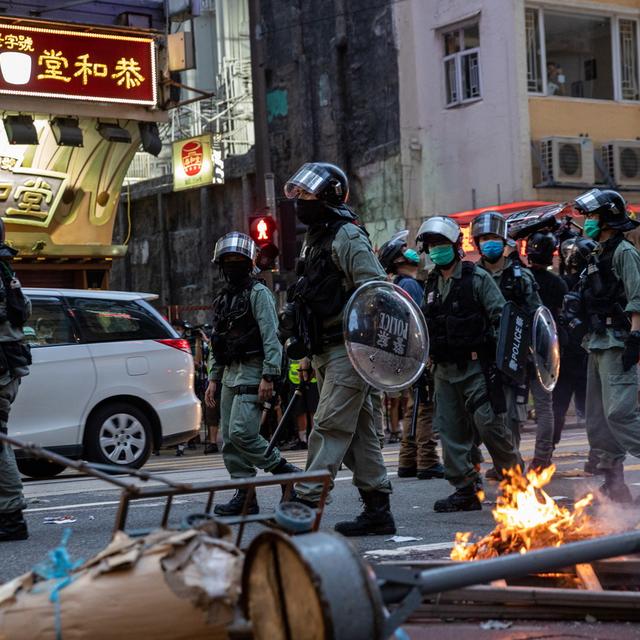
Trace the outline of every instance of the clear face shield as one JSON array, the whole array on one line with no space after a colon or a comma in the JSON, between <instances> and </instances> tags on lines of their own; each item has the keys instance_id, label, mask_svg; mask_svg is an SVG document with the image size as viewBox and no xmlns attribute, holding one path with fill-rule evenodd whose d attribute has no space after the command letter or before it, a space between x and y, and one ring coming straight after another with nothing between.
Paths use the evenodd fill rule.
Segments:
<instances>
[{"instance_id":1,"label":"clear face shield","mask_svg":"<svg viewBox=\"0 0 640 640\"><path fill-rule=\"evenodd\" d=\"M287 181L284 187L284 194L287 199L294 199L309 194L316 196L326 187L331 178L330 173L324 168L312 163L306 163Z\"/></svg>"},{"instance_id":2,"label":"clear face shield","mask_svg":"<svg viewBox=\"0 0 640 640\"><path fill-rule=\"evenodd\" d=\"M590 215L606 204L606 198L600 189L593 189L575 198L575 205L578 210L585 215Z\"/></svg>"}]
</instances>

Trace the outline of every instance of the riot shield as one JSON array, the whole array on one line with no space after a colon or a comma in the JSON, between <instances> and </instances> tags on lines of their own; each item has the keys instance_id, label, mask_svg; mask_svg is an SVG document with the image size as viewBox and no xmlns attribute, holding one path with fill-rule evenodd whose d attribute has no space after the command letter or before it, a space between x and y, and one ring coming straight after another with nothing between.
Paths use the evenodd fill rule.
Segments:
<instances>
[{"instance_id":1,"label":"riot shield","mask_svg":"<svg viewBox=\"0 0 640 640\"><path fill-rule=\"evenodd\" d=\"M512 302L507 302L503 308L499 330L496 357L497 368L503 373L518 384L522 384L526 381L528 356L530 352L531 338L531 315Z\"/></svg>"},{"instance_id":2,"label":"riot shield","mask_svg":"<svg viewBox=\"0 0 640 640\"><path fill-rule=\"evenodd\" d=\"M401 288L389 282L373 281L361 285L353 294L345 307L343 329L347 353L356 371L368 384L381 391L395 391L405 389L415 383L424 371L429 351L428 331L422 312L409 295Z\"/></svg>"},{"instance_id":3,"label":"riot shield","mask_svg":"<svg viewBox=\"0 0 640 640\"><path fill-rule=\"evenodd\" d=\"M532 341L531 345L536 375L542 387L548 392L553 391L558 379L560 363L560 349L556 325L550 310L544 306L540 306L534 314L532 322Z\"/></svg>"}]
</instances>

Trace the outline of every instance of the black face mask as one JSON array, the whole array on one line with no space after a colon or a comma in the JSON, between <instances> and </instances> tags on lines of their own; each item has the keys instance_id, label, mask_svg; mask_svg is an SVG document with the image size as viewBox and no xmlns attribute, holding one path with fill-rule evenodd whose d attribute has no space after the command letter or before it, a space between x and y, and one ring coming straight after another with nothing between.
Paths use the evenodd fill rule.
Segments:
<instances>
[{"instance_id":1,"label":"black face mask","mask_svg":"<svg viewBox=\"0 0 640 640\"><path fill-rule=\"evenodd\" d=\"M226 280L233 286L239 286L245 283L249 279L250 273L250 266L243 262L227 262L222 264L221 270Z\"/></svg>"},{"instance_id":2,"label":"black face mask","mask_svg":"<svg viewBox=\"0 0 640 640\"><path fill-rule=\"evenodd\" d=\"M308 200L296 199L294 202L297 219L303 224L307 226L326 222L335 217L335 213L332 217L330 210L328 210L324 202L319 200Z\"/></svg>"}]
</instances>

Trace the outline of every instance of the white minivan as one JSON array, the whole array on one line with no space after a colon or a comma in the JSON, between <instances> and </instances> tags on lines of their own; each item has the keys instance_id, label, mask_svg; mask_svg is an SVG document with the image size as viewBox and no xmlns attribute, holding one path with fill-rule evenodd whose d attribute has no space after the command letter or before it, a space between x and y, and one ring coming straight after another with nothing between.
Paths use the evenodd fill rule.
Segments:
<instances>
[{"instance_id":1,"label":"white minivan","mask_svg":"<svg viewBox=\"0 0 640 640\"><path fill-rule=\"evenodd\" d=\"M144 464L153 450L193 438L200 426L201 405L194 392L194 365L188 341L179 338L171 326L148 302L158 297L152 294L83 290L24 288L32 304L32 314L24 329L27 342L31 345L33 362L29 375L23 379L9 418L9 433L16 438L35 443L68 457L137 468ZM24 475L41 478L59 474L65 467L25 456L25 451L17 449L18 468Z\"/></svg>"}]
</instances>

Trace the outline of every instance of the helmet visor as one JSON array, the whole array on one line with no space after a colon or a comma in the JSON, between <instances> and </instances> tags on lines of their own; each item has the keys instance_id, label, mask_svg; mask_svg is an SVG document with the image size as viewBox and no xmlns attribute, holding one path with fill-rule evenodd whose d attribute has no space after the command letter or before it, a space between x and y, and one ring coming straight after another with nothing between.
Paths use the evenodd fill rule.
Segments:
<instances>
[{"instance_id":1,"label":"helmet visor","mask_svg":"<svg viewBox=\"0 0 640 640\"><path fill-rule=\"evenodd\" d=\"M574 204L578 210L587 215L596 211L606 203L606 198L603 197L603 192L599 189L593 189L577 197Z\"/></svg>"},{"instance_id":2,"label":"helmet visor","mask_svg":"<svg viewBox=\"0 0 640 640\"><path fill-rule=\"evenodd\" d=\"M500 213L487 214L481 214L472 221L471 230L472 237L476 238L486 234L493 234L505 239L506 237L506 222Z\"/></svg>"},{"instance_id":3,"label":"helmet visor","mask_svg":"<svg viewBox=\"0 0 640 640\"><path fill-rule=\"evenodd\" d=\"M257 248L253 240L245 234L234 232L227 234L218 240L215 246L214 255L212 262L219 263L220 259L225 255L232 254L242 255L250 260L255 260L257 252Z\"/></svg>"},{"instance_id":4,"label":"helmet visor","mask_svg":"<svg viewBox=\"0 0 640 640\"><path fill-rule=\"evenodd\" d=\"M323 167L313 163L306 163L288 180L284 187L284 193L287 199L294 199L298 197L302 191L306 192L313 195L318 195L329 182L331 175L328 170Z\"/></svg>"}]
</instances>

